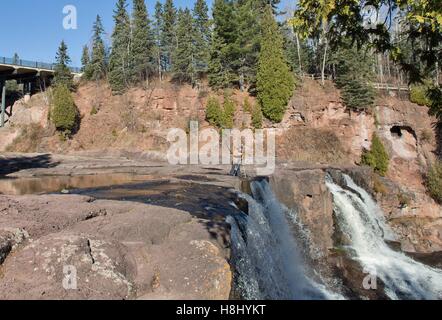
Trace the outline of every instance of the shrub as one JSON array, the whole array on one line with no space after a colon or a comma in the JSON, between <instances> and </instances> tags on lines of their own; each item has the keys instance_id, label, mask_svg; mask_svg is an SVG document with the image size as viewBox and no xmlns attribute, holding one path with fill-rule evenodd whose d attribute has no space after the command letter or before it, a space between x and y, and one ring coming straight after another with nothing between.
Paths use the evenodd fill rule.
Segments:
<instances>
[{"instance_id":1,"label":"shrub","mask_svg":"<svg viewBox=\"0 0 442 320\"><path fill-rule=\"evenodd\" d=\"M376 134L374 134L372 139L372 143L371 150L365 151L362 155L361 164L369 166L374 169L374 171L382 176L385 176L388 170L389 162L389 157L382 142Z\"/></svg>"},{"instance_id":2,"label":"shrub","mask_svg":"<svg viewBox=\"0 0 442 320\"><path fill-rule=\"evenodd\" d=\"M236 108L234 101L231 99L230 94L226 93L224 99L224 103L222 107L219 101L216 97L210 97L208 101L206 112L206 120L212 125L221 128L230 129L234 127L234 119Z\"/></svg>"},{"instance_id":3,"label":"shrub","mask_svg":"<svg viewBox=\"0 0 442 320\"><path fill-rule=\"evenodd\" d=\"M232 129L234 126L234 119L236 108L235 104L230 95L230 94L226 93L224 99L223 109L222 116L222 127L225 129Z\"/></svg>"},{"instance_id":4,"label":"shrub","mask_svg":"<svg viewBox=\"0 0 442 320\"><path fill-rule=\"evenodd\" d=\"M424 85L416 85L411 87L410 92L410 101L419 105L424 106L430 106L431 102L428 97L427 94L429 88L427 85L423 84Z\"/></svg>"},{"instance_id":5,"label":"shrub","mask_svg":"<svg viewBox=\"0 0 442 320\"><path fill-rule=\"evenodd\" d=\"M77 129L79 122L79 113L77 107L76 107L69 88L65 85L59 85L55 87L53 93L53 97L51 115L51 119L57 130L60 131L64 134L70 135Z\"/></svg>"},{"instance_id":6,"label":"shrub","mask_svg":"<svg viewBox=\"0 0 442 320\"><path fill-rule=\"evenodd\" d=\"M246 97L244 101L243 108L244 112L251 113L253 112L252 106L250 102L248 97Z\"/></svg>"},{"instance_id":7,"label":"shrub","mask_svg":"<svg viewBox=\"0 0 442 320\"><path fill-rule=\"evenodd\" d=\"M255 129L262 129L262 126L263 116L261 108L257 105L256 104L253 108L252 117L252 124Z\"/></svg>"},{"instance_id":8,"label":"shrub","mask_svg":"<svg viewBox=\"0 0 442 320\"><path fill-rule=\"evenodd\" d=\"M427 189L432 198L439 203L442 203L442 161L439 160L433 164L430 168L428 172L426 181Z\"/></svg>"},{"instance_id":9,"label":"shrub","mask_svg":"<svg viewBox=\"0 0 442 320\"><path fill-rule=\"evenodd\" d=\"M93 106L90 112L91 117L92 116L97 114L98 112L97 108L94 106Z\"/></svg>"},{"instance_id":10,"label":"shrub","mask_svg":"<svg viewBox=\"0 0 442 320\"><path fill-rule=\"evenodd\" d=\"M221 127L222 123L222 111L221 106L217 98L212 96L213 97L209 97L207 105L206 114L206 120L212 125L217 127Z\"/></svg>"},{"instance_id":11,"label":"shrub","mask_svg":"<svg viewBox=\"0 0 442 320\"><path fill-rule=\"evenodd\" d=\"M387 190L386 187L379 177L378 175L374 175L373 178L373 188L374 192L378 194L385 195L387 194Z\"/></svg>"},{"instance_id":12,"label":"shrub","mask_svg":"<svg viewBox=\"0 0 442 320\"><path fill-rule=\"evenodd\" d=\"M20 93L20 89L19 85L16 80L9 80L5 82L5 85L7 94L16 94Z\"/></svg>"}]
</instances>

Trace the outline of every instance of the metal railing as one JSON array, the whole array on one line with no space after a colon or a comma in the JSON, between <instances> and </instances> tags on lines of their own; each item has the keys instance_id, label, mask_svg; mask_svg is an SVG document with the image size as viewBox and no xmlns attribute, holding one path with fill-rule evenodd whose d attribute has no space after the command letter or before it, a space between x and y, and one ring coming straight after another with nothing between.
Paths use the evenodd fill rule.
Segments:
<instances>
[{"instance_id":1,"label":"metal railing","mask_svg":"<svg viewBox=\"0 0 442 320\"><path fill-rule=\"evenodd\" d=\"M410 89L408 85L402 84L399 85L397 84L385 82L372 82L368 84L372 85L374 89L380 90L395 91L409 91ZM300 76L309 78L313 80L321 80L323 75L319 74L308 74L304 73ZM328 80L332 80L335 78L330 74L325 74L325 79Z\"/></svg>"},{"instance_id":2,"label":"metal railing","mask_svg":"<svg viewBox=\"0 0 442 320\"><path fill-rule=\"evenodd\" d=\"M30 68L49 70L54 71L56 66L55 64L40 62L26 60L13 58L1 57L0 58L0 64ZM73 67L69 67L70 71L74 73L79 73L81 72L80 68Z\"/></svg>"}]
</instances>

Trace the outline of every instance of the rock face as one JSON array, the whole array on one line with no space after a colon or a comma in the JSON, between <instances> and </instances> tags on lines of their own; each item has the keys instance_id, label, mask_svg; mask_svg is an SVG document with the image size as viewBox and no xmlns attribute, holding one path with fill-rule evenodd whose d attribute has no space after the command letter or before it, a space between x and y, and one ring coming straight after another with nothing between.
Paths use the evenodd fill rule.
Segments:
<instances>
[{"instance_id":1,"label":"rock face","mask_svg":"<svg viewBox=\"0 0 442 320\"><path fill-rule=\"evenodd\" d=\"M314 170L302 170L298 171L292 170L281 170L277 171L270 181L275 194L280 201L290 209L294 210L299 219L300 226L304 231L308 230L309 237L307 247L310 251L308 256L315 260L321 259L327 255L329 249L333 247L333 235L334 231L333 220L333 206L331 194L329 193L325 184L325 171L318 169Z\"/></svg>"},{"instance_id":2,"label":"rock face","mask_svg":"<svg viewBox=\"0 0 442 320\"><path fill-rule=\"evenodd\" d=\"M345 166L359 164L363 150L370 148L372 135L376 132L383 142L390 157L390 163L387 179L375 178L370 174L366 177L369 181L368 186L376 191L374 195L384 210L389 220L400 236L403 247L410 251L418 251L429 252L442 250L441 241L442 208L427 195L424 178L429 166L434 162L437 150L435 126L436 119L429 116L427 108L411 103L406 99L391 97L379 98L374 109L367 112L355 112L347 110L340 101L339 94L329 83L323 89L315 81L306 80L301 90L297 92L291 102L286 116L281 125L284 131L279 140L278 158L288 161Z\"/></svg>"},{"instance_id":3,"label":"rock face","mask_svg":"<svg viewBox=\"0 0 442 320\"><path fill-rule=\"evenodd\" d=\"M99 200L86 197L70 196L27 196L15 197L1 196L0 219L0 265L0 299L229 299L232 275L227 259L229 255L208 231L208 221L193 218L189 213L174 209L135 203Z\"/></svg>"}]
</instances>

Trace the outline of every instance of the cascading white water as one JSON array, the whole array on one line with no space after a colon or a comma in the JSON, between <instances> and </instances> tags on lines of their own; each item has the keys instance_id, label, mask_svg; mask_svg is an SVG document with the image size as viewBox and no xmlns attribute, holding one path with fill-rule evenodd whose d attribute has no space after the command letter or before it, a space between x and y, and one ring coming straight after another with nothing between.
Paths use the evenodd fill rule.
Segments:
<instances>
[{"instance_id":1,"label":"cascading white water","mask_svg":"<svg viewBox=\"0 0 442 320\"><path fill-rule=\"evenodd\" d=\"M334 198L335 214L342 232L350 239L355 259L367 270L379 278L385 285L385 293L392 299L442 299L442 270L435 269L415 261L404 254L393 250L384 241L393 239L393 234L386 224L382 211L371 197L364 189L357 186L349 176L344 175L346 185L345 189L334 183L331 177L327 177L327 185Z\"/></svg>"},{"instance_id":2,"label":"cascading white water","mask_svg":"<svg viewBox=\"0 0 442 320\"><path fill-rule=\"evenodd\" d=\"M236 282L243 298L251 300L258 299L292 299L296 300L317 299L343 299L340 295L329 292L324 285L315 282L308 277L299 249L288 223L287 216L289 212L275 197L269 185L266 181L251 183L253 198L247 195L242 195L249 202L249 214L237 217L229 217L227 221L231 224L232 252L235 262L237 277Z\"/></svg>"}]
</instances>

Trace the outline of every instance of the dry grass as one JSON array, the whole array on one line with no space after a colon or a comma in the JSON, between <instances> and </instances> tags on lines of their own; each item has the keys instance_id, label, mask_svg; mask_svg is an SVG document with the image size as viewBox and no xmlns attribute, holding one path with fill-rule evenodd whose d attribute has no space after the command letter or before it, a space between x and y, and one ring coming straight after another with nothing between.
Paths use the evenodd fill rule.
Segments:
<instances>
[{"instance_id":1,"label":"dry grass","mask_svg":"<svg viewBox=\"0 0 442 320\"><path fill-rule=\"evenodd\" d=\"M38 148L41 141L44 136L44 129L40 125L36 124L32 124L24 127L21 132L19 136L7 147L6 151L11 152L22 152L26 153L33 152L38 152Z\"/></svg>"},{"instance_id":2,"label":"dry grass","mask_svg":"<svg viewBox=\"0 0 442 320\"><path fill-rule=\"evenodd\" d=\"M380 178L377 174L373 174L373 189L376 194L385 195L388 193L386 186L384 184Z\"/></svg>"},{"instance_id":3,"label":"dry grass","mask_svg":"<svg viewBox=\"0 0 442 320\"><path fill-rule=\"evenodd\" d=\"M349 152L345 149L340 140L334 133L333 131L325 129L301 128L292 128L279 138L279 142L277 147L278 157L282 159L294 161L304 161L316 163L339 164L345 164L349 163Z\"/></svg>"}]
</instances>

